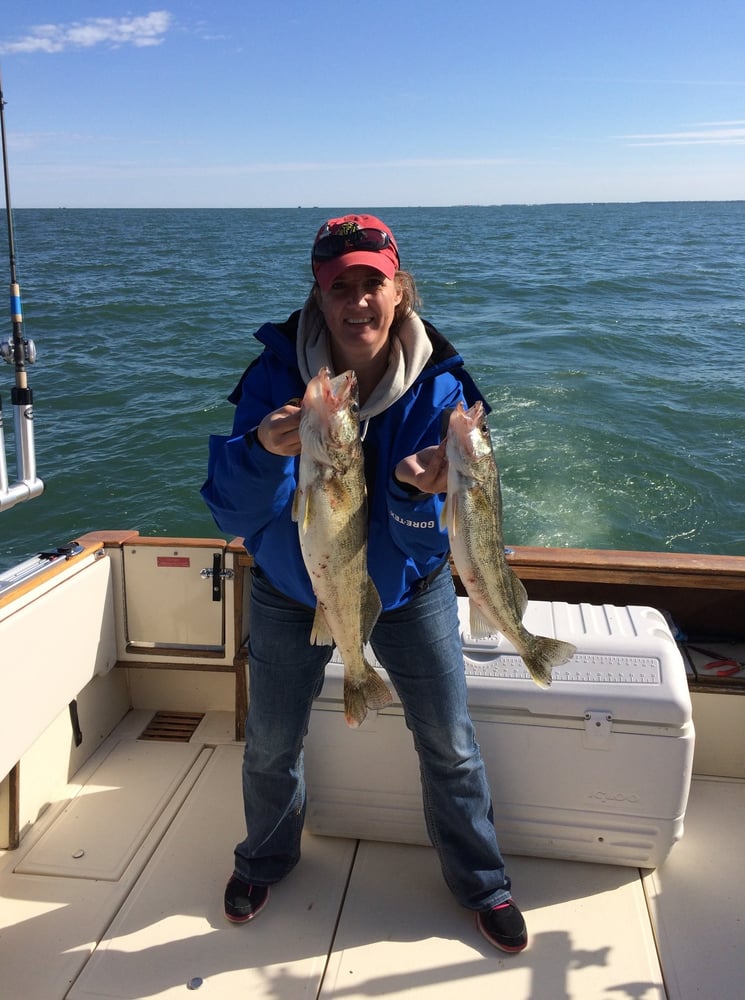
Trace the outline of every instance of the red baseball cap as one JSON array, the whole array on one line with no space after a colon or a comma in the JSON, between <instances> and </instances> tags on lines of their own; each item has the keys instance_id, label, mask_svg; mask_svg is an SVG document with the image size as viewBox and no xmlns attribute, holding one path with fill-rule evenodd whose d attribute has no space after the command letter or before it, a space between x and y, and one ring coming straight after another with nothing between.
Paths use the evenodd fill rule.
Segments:
<instances>
[{"instance_id":1,"label":"red baseball cap","mask_svg":"<svg viewBox=\"0 0 745 1000\"><path fill-rule=\"evenodd\" d=\"M353 214L329 220L320 228L315 238L312 251L312 267L314 275L323 291L327 291L335 280L346 268L356 265L365 265L373 267L390 279L394 277L400 265L399 253L393 233L381 220L371 215L359 215Z\"/></svg>"}]
</instances>

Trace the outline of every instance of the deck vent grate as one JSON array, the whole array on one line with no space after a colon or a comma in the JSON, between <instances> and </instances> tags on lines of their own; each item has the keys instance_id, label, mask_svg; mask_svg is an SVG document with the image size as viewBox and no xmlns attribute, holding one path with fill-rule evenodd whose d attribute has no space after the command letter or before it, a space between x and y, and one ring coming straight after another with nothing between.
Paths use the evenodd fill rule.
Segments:
<instances>
[{"instance_id":1,"label":"deck vent grate","mask_svg":"<svg viewBox=\"0 0 745 1000\"><path fill-rule=\"evenodd\" d=\"M158 711L152 718L147 726L140 736L140 740L164 741L185 743L189 741L201 721L204 717L204 713L195 713L171 711Z\"/></svg>"}]
</instances>

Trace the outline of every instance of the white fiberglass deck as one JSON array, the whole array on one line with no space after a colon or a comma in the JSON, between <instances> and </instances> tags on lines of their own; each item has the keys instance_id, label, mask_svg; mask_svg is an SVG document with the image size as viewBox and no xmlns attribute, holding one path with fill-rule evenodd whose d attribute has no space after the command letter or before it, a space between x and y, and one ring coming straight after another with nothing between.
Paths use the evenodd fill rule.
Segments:
<instances>
[{"instance_id":1,"label":"white fiberglass deck","mask_svg":"<svg viewBox=\"0 0 745 1000\"><path fill-rule=\"evenodd\" d=\"M740 998L745 980L745 929L742 922L745 874L737 861L745 816L745 781L694 778L684 837L661 870L641 873L637 869L522 857L508 859L515 897L525 913L530 936L529 949L517 956L502 955L479 937L473 915L456 905L443 883L431 848L305 836L303 860L291 876L273 890L269 905L256 921L242 927L229 924L222 914L222 893L243 824L240 790L241 746L231 741L232 715L209 714L188 745L137 741L150 716L134 711L75 778L66 801L55 802L15 852L0 854L0 996L5 1000L183 997L192 991L205 998L294 998L453 997L547 1000Z\"/></svg>"}]
</instances>

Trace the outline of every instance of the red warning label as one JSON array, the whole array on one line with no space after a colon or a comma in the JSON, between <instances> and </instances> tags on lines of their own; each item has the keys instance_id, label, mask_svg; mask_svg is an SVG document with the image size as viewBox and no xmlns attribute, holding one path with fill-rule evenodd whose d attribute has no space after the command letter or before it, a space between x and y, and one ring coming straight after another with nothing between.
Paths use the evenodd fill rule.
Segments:
<instances>
[{"instance_id":1,"label":"red warning label","mask_svg":"<svg viewBox=\"0 0 745 1000\"><path fill-rule=\"evenodd\" d=\"M157 556L157 567L184 568L190 568L190 557L168 556Z\"/></svg>"}]
</instances>

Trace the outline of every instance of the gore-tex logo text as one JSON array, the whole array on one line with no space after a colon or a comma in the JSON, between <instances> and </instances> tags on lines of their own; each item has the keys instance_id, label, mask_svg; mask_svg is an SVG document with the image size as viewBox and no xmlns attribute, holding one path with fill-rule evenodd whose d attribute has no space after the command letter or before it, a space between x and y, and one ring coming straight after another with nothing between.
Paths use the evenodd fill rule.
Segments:
<instances>
[{"instance_id":1,"label":"gore-tex logo text","mask_svg":"<svg viewBox=\"0 0 745 1000\"><path fill-rule=\"evenodd\" d=\"M389 511L391 517L398 523L408 527L423 529L431 529L435 528L435 519L423 520L415 520L403 518L392 511Z\"/></svg>"}]
</instances>

